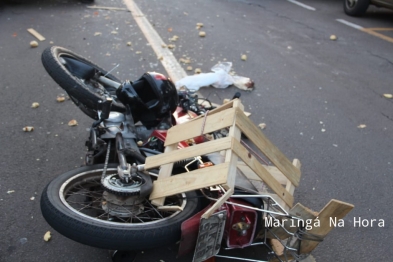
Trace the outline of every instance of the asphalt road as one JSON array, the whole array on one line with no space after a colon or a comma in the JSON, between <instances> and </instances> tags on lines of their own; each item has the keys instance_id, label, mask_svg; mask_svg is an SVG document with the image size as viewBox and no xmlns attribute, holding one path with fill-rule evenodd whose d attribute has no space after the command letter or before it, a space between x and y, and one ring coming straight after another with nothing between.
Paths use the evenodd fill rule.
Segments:
<instances>
[{"instance_id":1,"label":"asphalt road","mask_svg":"<svg viewBox=\"0 0 393 262\"><path fill-rule=\"evenodd\" d=\"M393 251L390 244L393 237L391 199L393 184L393 99L386 99L383 94L393 94L393 42L388 41L393 35L393 12L372 7L364 18L347 17L342 11L342 3L338 0L305 0L301 2L316 10L311 10L284 0L147 1L135 0L138 5L165 42L175 35L179 36L173 54L178 59L184 56L191 58L193 68L200 68L206 73L218 61L232 61L235 73L252 78L256 86L253 92L242 91L242 101L255 123L267 123L265 134L290 158L299 158L302 163L302 176L300 185L295 192L295 200L315 210L320 210L332 198L355 204L355 208L345 219L345 227L334 229L313 253L318 262L343 261L391 261ZM83 163L84 144L91 121L69 101L58 103L55 98L63 92L48 75L41 64L40 55L45 48L54 44L68 48L87 57L107 70L120 63L114 73L121 79L134 80L147 71L166 72L129 12L89 9L75 0L36 1L22 5L0 5L0 99L1 109L0 166L2 171L0 183L0 261L110 261L108 252L76 243L53 231L41 216L39 205L40 194L45 185L53 178ZM139 253L137 261L190 261L190 257L176 259L176 247L165 247L161 249ZM210 87L201 89L202 94L217 103L239 91L233 87L221 90ZM354 221L360 217L370 223L371 219L384 220L384 227L355 227ZM32 27L47 38L36 48L30 48L29 42L36 39L25 30ZM97 0L96 5L126 8L121 0L104 1ZM377 36L344 24L336 19L342 19L381 34ZM203 23L206 37L200 38L195 27L198 22ZM51 242L43 242L42 237L50 229L53 234ZM22 132L23 126L35 126L32 133ZM66 124L74 118L80 124L72 128ZM32 102L40 102L40 107L31 109ZM247 62L240 59L242 54L247 54ZM337 35L337 41L330 40L331 35Z\"/></svg>"}]
</instances>

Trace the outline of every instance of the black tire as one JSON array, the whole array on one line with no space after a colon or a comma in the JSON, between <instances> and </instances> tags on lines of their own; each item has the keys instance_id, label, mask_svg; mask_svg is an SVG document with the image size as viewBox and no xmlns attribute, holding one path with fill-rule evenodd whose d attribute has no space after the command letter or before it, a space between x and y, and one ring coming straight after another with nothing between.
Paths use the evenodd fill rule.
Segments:
<instances>
[{"instance_id":1,"label":"black tire","mask_svg":"<svg viewBox=\"0 0 393 262\"><path fill-rule=\"evenodd\" d=\"M344 5L343 3L345 13L350 16L361 16L365 14L370 4L370 0L344 0Z\"/></svg>"},{"instance_id":2,"label":"black tire","mask_svg":"<svg viewBox=\"0 0 393 262\"><path fill-rule=\"evenodd\" d=\"M59 86L63 88L82 111L89 116L96 120L98 100L104 100L108 96L113 98L112 111L125 112L125 107L117 98L115 94L115 88L99 84L98 82L94 80L96 74L102 76L108 72L87 59L67 49L57 46L53 46L45 49L41 57L43 65L46 70ZM87 78L82 78L81 76L87 68L82 68L77 64L73 64L69 63L70 60L80 62L87 67L88 74L85 74ZM109 73L106 77L112 80L121 83L118 79ZM92 76L91 72L96 73Z\"/></svg>"},{"instance_id":3,"label":"black tire","mask_svg":"<svg viewBox=\"0 0 393 262\"><path fill-rule=\"evenodd\" d=\"M166 204L178 204L183 207L183 211L171 212L158 211L149 204L147 199L145 209L138 219L127 221L125 217L119 218L111 216L111 220L106 219L108 214L101 208L103 190L100 183L103 165L95 165L78 168L63 174L56 178L47 185L42 194L41 201L41 210L45 219L56 231L69 238L80 243L104 249L121 250L140 250L173 244L180 239L181 231L181 223L199 211L199 203L196 192L189 192L166 198ZM109 164L107 174L116 173L117 164ZM157 219L157 211L162 217ZM142 223L138 220L147 220Z\"/></svg>"}]
</instances>

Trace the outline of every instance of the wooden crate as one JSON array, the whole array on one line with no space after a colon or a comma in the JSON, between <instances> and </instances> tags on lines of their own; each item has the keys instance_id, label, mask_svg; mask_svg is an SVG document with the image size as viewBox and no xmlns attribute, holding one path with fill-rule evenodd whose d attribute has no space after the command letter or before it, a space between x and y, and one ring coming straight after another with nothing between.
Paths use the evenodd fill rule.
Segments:
<instances>
[{"instance_id":1,"label":"wooden crate","mask_svg":"<svg viewBox=\"0 0 393 262\"><path fill-rule=\"evenodd\" d=\"M251 122L245 114L240 100L236 99L211 111L205 116L201 116L183 124L172 127L168 132L165 144L166 148L164 154L148 157L145 164L145 169L150 169L160 167L158 178L154 183L153 190L150 196L153 204L162 208L166 196L216 185L222 185L227 191L205 215L207 217L234 193L236 172L242 163L270 188L273 193L288 209L292 207L294 201L293 196L294 188L299 185L300 177L300 163L289 161L285 156L273 143L269 141L259 128ZM225 151L225 161L221 164L177 175L171 176L174 163L181 160L220 151ZM179 142L219 130L224 128L229 128L229 133L227 137L180 149L176 148ZM274 166L274 168L262 164L241 142L241 133L246 136ZM278 172L282 175L281 179L286 179L285 187L281 184L276 175Z\"/></svg>"}]
</instances>

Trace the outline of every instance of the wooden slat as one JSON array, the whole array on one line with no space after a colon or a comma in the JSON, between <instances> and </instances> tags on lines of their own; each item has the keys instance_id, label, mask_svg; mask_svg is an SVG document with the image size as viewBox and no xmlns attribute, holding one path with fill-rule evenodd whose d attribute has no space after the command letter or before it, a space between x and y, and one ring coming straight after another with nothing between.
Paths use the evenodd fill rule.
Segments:
<instances>
[{"instance_id":1,"label":"wooden slat","mask_svg":"<svg viewBox=\"0 0 393 262\"><path fill-rule=\"evenodd\" d=\"M300 176L300 170L295 167L275 145L268 140L264 134L253 124L251 120L247 118L241 110L236 110L236 124L247 137L257 146L260 151L264 153L269 160L292 182L295 186L299 186Z\"/></svg>"},{"instance_id":2,"label":"wooden slat","mask_svg":"<svg viewBox=\"0 0 393 262\"><path fill-rule=\"evenodd\" d=\"M199 169L173 176L164 178L154 181L153 186L153 190L150 196L150 200L177 194L194 190L215 185L226 184L229 163L223 163L218 165L206 168Z\"/></svg>"},{"instance_id":3,"label":"wooden slat","mask_svg":"<svg viewBox=\"0 0 393 262\"><path fill-rule=\"evenodd\" d=\"M231 148L231 142L232 138L230 136L225 138L219 139L212 141L203 143L185 148L176 150L162 154L147 157L145 164L145 169L150 169L155 168L164 164L173 163L185 159L203 155L223 150Z\"/></svg>"},{"instance_id":4,"label":"wooden slat","mask_svg":"<svg viewBox=\"0 0 393 262\"><path fill-rule=\"evenodd\" d=\"M354 205L344 202L337 200L333 199L318 213L318 218L320 222L320 227L314 227L306 232L324 237L335 227L330 224L330 219L337 219L337 221L344 218L354 207ZM304 240L301 244L301 253L310 253L320 243L315 241Z\"/></svg>"},{"instance_id":5,"label":"wooden slat","mask_svg":"<svg viewBox=\"0 0 393 262\"><path fill-rule=\"evenodd\" d=\"M205 121L204 130L204 134L213 132L218 130L232 125L235 117L235 109L228 109L218 114L209 114L206 118L206 123L204 118L199 118L173 127L169 129L165 143L165 146L189 139L195 137L200 136L203 124Z\"/></svg>"},{"instance_id":6,"label":"wooden slat","mask_svg":"<svg viewBox=\"0 0 393 262\"><path fill-rule=\"evenodd\" d=\"M44 37L34 29L33 28L30 28L26 30L40 41L44 41L45 39L45 37Z\"/></svg>"},{"instance_id":7,"label":"wooden slat","mask_svg":"<svg viewBox=\"0 0 393 262\"><path fill-rule=\"evenodd\" d=\"M157 181L161 181L160 180L171 176L172 174L173 167L173 163L168 163L170 164L162 165L159 171L159 174L157 178ZM152 201L151 203L156 206L163 206L165 201L165 198L160 198ZM177 144L172 144L174 145L167 146L164 151L164 153L169 153L176 150L177 148Z\"/></svg>"},{"instance_id":8,"label":"wooden slat","mask_svg":"<svg viewBox=\"0 0 393 262\"><path fill-rule=\"evenodd\" d=\"M206 219L210 217L225 201L234 193L234 189L232 188L231 188L223 195L202 215L203 216L201 217Z\"/></svg>"},{"instance_id":9,"label":"wooden slat","mask_svg":"<svg viewBox=\"0 0 393 262\"><path fill-rule=\"evenodd\" d=\"M293 196L287 191L283 187L257 160L254 156L250 154L246 148L241 145L239 141L233 140L233 150L237 155L239 157L266 183L267 187L268 186L291 208L293 204Z\"/></svg>"}]
</instances>

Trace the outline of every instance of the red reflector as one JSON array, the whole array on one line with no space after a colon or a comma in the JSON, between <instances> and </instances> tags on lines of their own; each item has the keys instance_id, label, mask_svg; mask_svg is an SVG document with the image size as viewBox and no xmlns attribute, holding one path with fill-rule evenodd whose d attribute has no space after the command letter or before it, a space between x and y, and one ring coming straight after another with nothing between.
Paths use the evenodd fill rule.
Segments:
<instances>
[{"instance_id":1,"label":"red reflector","mask_svg":"<svg viewBox=\"0 0 393 262\"><path fill-rule=\"evenodd\" d=\"M156 74L154 76L156 80L167 80L166 76L163 75L158 73L154 73Z\"/></svg>"}]
</instances>

